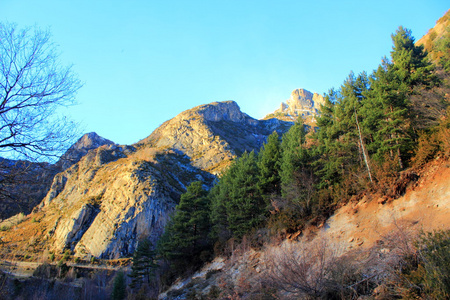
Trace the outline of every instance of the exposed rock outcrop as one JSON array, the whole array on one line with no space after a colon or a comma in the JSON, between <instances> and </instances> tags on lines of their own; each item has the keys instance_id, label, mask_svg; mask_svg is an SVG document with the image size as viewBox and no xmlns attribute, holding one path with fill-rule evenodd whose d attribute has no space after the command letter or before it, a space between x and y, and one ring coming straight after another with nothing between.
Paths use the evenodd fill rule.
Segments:
<instances>
[{"instance_id":1,"label":"exposed rock outcrop","mask_svg":"<svg viewBox=\"0 0 450 300\"><path fill-rule=\"evenodd\" d=\"M12 160L0 158L0 219L5 219L20 213L28 214L39 203L49 190L53 177L57 174L58 170L54 165L47 163L36 163L36 162Z\"/></svg>"},{"instance_id":2,"label":"exposed rock outcrop","mask_svg":"<svg viewBox=\"0 0 450 300\"><path fill-rule=\"evenodd\" d=\"M292 121L296 119L301 116L305 121L313 121L315 115L319 114L320 105L324 103L324 97L316 93L312 93L304 89L295 89L291 94L290 98L286 102L282 102L279 109L276 110L272 113L266 116L265 119L272 118L278 118L284 120L288 120Z\"/></svg>"},{"instance_id":3,"label":"exposed rock outcrop","mask_svg":"<svg viewBox=\"0 0 450 300\"><path fill-rule=\"evenodd\" d=\"M258 150L273 131L277 131L281 134L289 129L293 122L278 120L257 120L242 112L236 102L231 101L217 102L199 106L184 112L163 124L148 137L139 142L139 144L158 148L165 147L179 150L191 158L193 166L217 174L235 157L246 151Z\"/></svg>"},{"instance_id":4,"label":"exposed rock outcrop","mask_svg":"<svg viewBox=\"0 0 450 300\"><path fill-rule=\"evenodd\" d=\"M114 145L114 143L97 135L96 133L92 132L84 135L62 155L58 162L54 164L25 161L17 161L0 158L0 219L7 218L19 213L29 214L44 198L54 198L64 188L67 178L64 174L57 174L67 169L71 166L76 163L91 150L104 145ZM109 158L99 157L100 160Z\"/></svg>"},{"instance_id":5,"label":"exposed rock outcrop","mask_svg":"<svg viewBox=\"0 0 450 300\"><path fill-rule=\"evenodd\" d=\"M89 150L92 150L104 145L114 145L115 143L111 141L100 136L94 132L89 133L85 134L73 145L67 150L65 154L61 156L61 157L55 165L62 170L64 170L68 168L72 165L78 162L83 156L87 154Z\"/></svg>"}]
</instances>

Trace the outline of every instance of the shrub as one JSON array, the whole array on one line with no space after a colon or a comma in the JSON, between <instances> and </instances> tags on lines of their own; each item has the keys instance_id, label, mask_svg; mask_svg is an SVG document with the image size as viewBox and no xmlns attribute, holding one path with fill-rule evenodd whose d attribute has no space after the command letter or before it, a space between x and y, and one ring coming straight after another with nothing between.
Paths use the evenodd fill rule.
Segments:
<instances>
[{"instance_id":1,"label":"shrub","mask_svg":"<svg viewBox=\"0 0 450 300\"><path fill-rule=\"evenodd\" d=\"M63 256L62 260L66 261L70 258L71 254L71 250L70 249L66 249L63 255Z\"/></svg>"},{"instance_id":2,"label":"shrub","mask_svg":"<svg viewBox=\"0 0 450 300\"><path fill-rule=\"evenodd\" d=\"M404 254L394 267L395 271L390 282L393 286L393 291L389 293L392 295L401 295L401 297L409 299L450 299L450 230L445 231L438 231L430 233L422 233L416 240L414 249Z\"/></svg>"},{"instance_id":3,"label":"shrub","mask_svg":"<svg viewBox=\"0 0 450 300\"><path fill-rule=\"evenodd\" d=\"M12 227L11 224L3 224L1 225L0 226L0 231L9 231L11 228Z\"/></svg>"},{"instance_id":4,"label":"shrub","mask_svg":"<svg viewBox=\"0 0 450 300\"><path fill-rule=\"evenodd\" d=\"M307 248L302 245L292 244L285 244L284 247L267 250L265 259L268 265L268 275L267 282L273 287L284 292L291 297L304 298L312 298L316 299L336 291L335 283L330 281L330 276L338 257L336 248L330 245L324 239L316 241L312 246Z\"/></svg>"},{"instance_id":5,"label":"shrub","mask_svg":"<svg viewBox=\"0 0 450 300\"><path fill-rule=\"evenodd\" d=\"M436 299L446 299L450 298L450 230L445 231L438 231L430 233L422 234L418 241L419 255L419 265L416 272L424 287L425 293Z\"/></svg>"}]
</instances>

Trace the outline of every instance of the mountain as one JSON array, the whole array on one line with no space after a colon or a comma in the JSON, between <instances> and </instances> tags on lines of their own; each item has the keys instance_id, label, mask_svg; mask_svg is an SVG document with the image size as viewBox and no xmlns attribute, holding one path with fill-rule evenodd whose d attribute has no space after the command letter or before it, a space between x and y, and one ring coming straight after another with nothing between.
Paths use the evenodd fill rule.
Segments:
<instances>
[{"instance_id":1,"label":"mountain","mask_svg":"<svg viewBox=\"0 0 450 300\"><path fill-rule=\"evenodd\" d=\"M33 215L37 225L27 220L15 228L16 234L10 236L11 242L22 243L15 240L17 236L28 235L34 231L28 225L43 233L37 236L36 252L49 248L53 251L60 252L70 248L79 257L117 258L131 256L139 240L149 238L153 243L157 240L186 187L193 181L201 180L207 189L211 186L217 175L238 155L245 151L258 150L266 139L275 130L281 134L288 130L293 123L276 119L266 120L257 120L240 111L239 106L233 100L202 105L186 111L163 124L150 135L134 145L128 146L117 145L92 133L84 136L65 154L63 163L58 162L64 170L55 176L49 191ZM70 167L66 162L80 160Z\"/></svg>"},{"instance_id":2,"label":"mountain","mask_svg":"<svg viewBox=\"0 0 450 300\"><path fill-rule=\"evenodd\" d=\"M303 119L306 124L311 125L315 121L314 117L319 113L320 105L324 103L324 97L316 93L312 93L304 89L295 89L291 94L290 98L286 102L282 102L279 109L276 110L272 113L266 116L264 119L277 118L284 120L295 121L300 115Z\"/></svg>"},{"instance_id":3,"label":"mountain","mask_svg":"<svg viewBox=\"0 0 450 300\"><path fill-rule=\"evenodd\" d=\"M5 219L21 212L25 214L29 214L35 206L39 204L46 195L50 188L54 177L58 173L68 168L77 162L91 150L103 145L110 145L114 143L97 135L96 133L89 133L84 135L62 155L60 159L54 164L27 161L23 160L18 161L0 158L0 184L1 182L0 197L1 202L0 209L0 218Z\"/></svg>"},{"instance_id":4,"label":"mountain","mask_svg":"<svg viewBox=\"0 0 450 300\"><path fill-rule=\"evenodd\" d=\"M115 143L109 140L99 136L96 132L92 132L83 135L80 139L67 150L61 157L55 165L62 170L64 170L68 168L72 165L76 163L91 150L92 150L104 145L114 145Z\"/></svg>"},{"instance_id":5,"label":"mountain","mask_svg":"<svg viewBox=\"0 0 450 300\"><path fill-rule=\"evenodd\" d=\"M276 119L264 120L257 120L240 111L238 104L233 101L223 101L197 106L180 114L174 118L164 123L149 136L138 143L147 147L168 148L179 150L192 160L192 165L206 171L217 174L237 155L241 155L244 151L258 150L273 131L277 131L281 134L289 129L292 123Z\"/></svg>"}]
</instances>

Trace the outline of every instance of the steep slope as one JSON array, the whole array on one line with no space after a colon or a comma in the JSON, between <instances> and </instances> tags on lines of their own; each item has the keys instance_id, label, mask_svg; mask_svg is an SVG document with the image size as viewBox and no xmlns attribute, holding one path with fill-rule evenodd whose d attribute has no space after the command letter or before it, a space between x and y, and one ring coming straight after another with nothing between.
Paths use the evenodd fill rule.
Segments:
<instances>
[{"instance_id":1,"label":"steep slope","mask_svg":"<svg viewBox=\"0 0 450 300\"><path fill-rule=\"evenodd\" d=\"M84 135L74 144L67 150L65 154L61 156L56 165L59 169L64 170L68 168L72 165L78 162L81 158L87 154L89 150L92 150L104 145L114 145L115 143L109 140L99 136L96 132L92 132Z\"/></svg>"},{"instance_id":2,"label":"steep slope","mask_svg":"<svg viewBox=\"0 0 450 300\"><path fill-rule=\"evenodd\" d=\"M442 159L436 159L417 172L417 181L408 182L404 195L396 199L388 199L375 193L367 193L359 200L351 201L337 210L324 224L310 226L301 232L289 236L287 240L267 243L259 250L252 249L248 243L241 243L230 257L219 257L191 277L177 282L167 291L160 295L159 299L173 299L172 294L181 298L185 295L195 295L199 298L206 297L216 290L220 299L238 295L246 299L258 298L268 292L282 299L299 299L278 288L278 292L274 287L273 280L278 280L277 284L287 283L284 287L294 291L297 285L288 285L289 280L304 280L297 286L307 285L314 273L306 270L316 263L338 268L338 273L345 273L353 266L352 272L363 272L364 280L371 280L379 285L393 270L393 265L412 247L414 238L422 231L450 230L450 161ZM317 282L309 282L313 288ZM302 260L301 252L307 260ZM278 270L282 275L274 275ZM272 288L268 290L265 284Z\"/></svg>"},{"instance_id":3,"label":"steep slope","mask_svg":"<svg viewBox=\"0 0 450 300\"><path fill-rule=\"evenodd\" d=\"M27 242L33 232L29 225L39 232L33 240L34 251L41 251L46 248L58 252L70 249L78 256L85 257L117 258L131 255L140 239L148 238L155 244L181 196L191 182L198 180L204 181L205 188L211 186L216 174L226 167L235 156L245 151L258 150L269 134L276 130L283 134L293 123L276 120L258 121L241 112L237 104L231 101L203 105L184 112L165 123L145 139L133 146L120 146L103 139L93 142L85 143L82 138L65 158L77 158L82 156L78 162L56 175L48 193L32 217L14 228L15 234L4 233L2 238L4 242L17 248L28 248ZM78 148L88 145L98 146L100 142L104 145L88 151L84 156L76 154ZM38 225L32 223L33 218L40 221Z\"/></svg>"},{"instance_id":4,"label":"steep slope","mask_svg":"<svg viewBox=\"0 0 450 300\"><path fill-rule=\"evenodd\" d=\"M231 101L216 102L196 107L182 113L163 124L148 137L139 142L138 145L155 147L159 148L164 147L178 150L191 158L193 166L217 174L237 155L260 148L268 135L275 131L282 133L288 130L292 123L275 119L269 120L257 120L241 112L236 102Z\"/></svg>"},{"instance_id":5,"label":"steep slope","mask_svg":"<svg viewBox=\"0 0 450 300\"><path fill-rule=\"evenodd\" d=\"M20 213L28 214L39 203L49 190L53 177L57 174L58 170L55 166L47 163L37 163L23 160L19 161L0 158L0 219L6 219Z\"/></svg>"},{"instance_id":6,"label":"steep slope","mask_svg":"<svg viewBox=\"0 0 450 300\"><path fill-rule=\"evenodd\" d=\"M40 203L50 189L54 176L79 161L88 151L99 147L103 145L112 145L114 143L97 135L98 134L92 132L84 135L54 164L26 161L17 161L4 159L0 158L0 218L5 219L10 217L19 213L29 214L35 206Z\"/></svg>"},{"instance_id":7,"label":"steep slope","mask_svg":"<svg viewBox=\"0 0 450 300\"><path fill-rule=\"evenodd\" d=\"M434 62L438 62L440 58L444 55L443 49L449 46L442 45L443 47L439 47L439 43L450 34L450 10L448 10L436 23L434 27L429 30L428 33L421 38L415 43L418 45L423 45L426 51L430 54L431 58Z\"/></svg>"}]
</instances>

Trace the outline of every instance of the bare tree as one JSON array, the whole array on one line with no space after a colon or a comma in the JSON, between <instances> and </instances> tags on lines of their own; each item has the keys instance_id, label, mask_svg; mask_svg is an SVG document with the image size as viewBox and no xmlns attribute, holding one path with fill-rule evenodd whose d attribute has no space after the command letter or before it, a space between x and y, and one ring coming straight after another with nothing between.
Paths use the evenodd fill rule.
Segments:
<instances>
[{"instance_id":1,"label":"bare tree","mask_svg":"<svg viewBox=\"0 0 450 300\"><path fill-rule=\"evenodd\" d=\"M303 244L297 244L285 243L283 246L265 250L265 260L267 263L267 278L270 285L283 292L283 298L288 299L329 299L328 293L339 294L341 287L337 284L336 279L332 276L336 269L340 252L335 245L328 243L326 239L318 238L307 246Z\"/></svg>"},{"instance_id":2,"label":"bare tree","mask_svg":"<svg viewBox=\"0 0 450 300\"><path fill-rule=\"evenodd\" d=\"M70 144L78 133L74 131L74 123L58 115L58 108L74 104L75 94L82 85L69 67L59 65L57 47L50 41L51 33L35 28L28 28L19 30L15 24L6 24L0 23L0 154L7 153L9 157L19 158L34 159L59 156Z\"/></svg>"}]
</instances>

